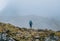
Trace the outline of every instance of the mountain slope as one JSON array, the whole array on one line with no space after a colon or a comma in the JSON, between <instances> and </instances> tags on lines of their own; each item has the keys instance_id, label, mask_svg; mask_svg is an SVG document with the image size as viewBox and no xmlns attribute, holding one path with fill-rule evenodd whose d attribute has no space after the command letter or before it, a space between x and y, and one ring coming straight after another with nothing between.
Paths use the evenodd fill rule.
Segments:
<instances>
[{"instance_id":1,"label":"mountain slope","mask_svg":"<svg viewBox=\"0 0 60 41\"><path fill-rule=\"evenodd\" d=\"M33 28L38 29L49 29L56 30L60 30L60 23L57 23L59 22L53 19L46 18L38 16L4 16L6 17L0 16L1 18L0 22L1 20L1 22L5 22L13 24L17 26L29 28L29 20L32 20L33 22Z\"/></svg>"}]
</instances>

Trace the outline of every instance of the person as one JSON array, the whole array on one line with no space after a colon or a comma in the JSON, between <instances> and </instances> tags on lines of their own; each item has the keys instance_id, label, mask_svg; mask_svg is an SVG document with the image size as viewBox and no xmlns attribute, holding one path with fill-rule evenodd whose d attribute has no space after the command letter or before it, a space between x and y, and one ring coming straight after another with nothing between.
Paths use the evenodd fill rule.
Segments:
<instances>
[{"instance_id":1,"label":"person","mask_svg":"<svg viewBox=\"0 0 60 41\"><path fill-rule=\"evenodd\" d=\"M30 28L32 28L32 24L33 24L31 20L29 22Z\"/></svg>"}]
</instances>

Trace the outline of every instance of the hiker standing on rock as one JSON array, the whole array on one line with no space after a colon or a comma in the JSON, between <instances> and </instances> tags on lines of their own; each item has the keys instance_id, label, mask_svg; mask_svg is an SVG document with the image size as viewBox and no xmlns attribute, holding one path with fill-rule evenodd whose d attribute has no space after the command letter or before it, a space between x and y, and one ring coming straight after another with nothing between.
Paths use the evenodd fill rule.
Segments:
<instances>
[{"instance_id":1,"label":"hiker standing on rock","mask_svg":"<svg viewBox=\"0 0 60 41\"><path fill-rule=\"evenodd\" d=\"M33 24L31 20L30 19L29 24L30 28L32 28L32 24Z\"/></svg>"}]
</instances>

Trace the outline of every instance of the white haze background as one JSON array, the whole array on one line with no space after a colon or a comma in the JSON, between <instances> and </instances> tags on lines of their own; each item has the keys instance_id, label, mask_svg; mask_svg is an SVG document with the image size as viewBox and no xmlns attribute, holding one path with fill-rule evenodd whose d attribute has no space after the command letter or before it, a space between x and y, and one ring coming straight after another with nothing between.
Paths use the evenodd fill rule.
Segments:
<instances>
[{"instance_id":1,"label":"white haze background","mask_svg":"<svg viewBox=\"0 0 60 41\"><path fill-rule=\"evenodd\" d=\"M46 29L47 27L47 29L60 30L60 0L0 0L0 22L5 22L13 24L17 26L23 27L27 27L28 29L29 25L28 23L30 19L31 20L33 21L33 28L37 28L40 29L38 28L42 29Z\"/></svg>"}]
</instances>

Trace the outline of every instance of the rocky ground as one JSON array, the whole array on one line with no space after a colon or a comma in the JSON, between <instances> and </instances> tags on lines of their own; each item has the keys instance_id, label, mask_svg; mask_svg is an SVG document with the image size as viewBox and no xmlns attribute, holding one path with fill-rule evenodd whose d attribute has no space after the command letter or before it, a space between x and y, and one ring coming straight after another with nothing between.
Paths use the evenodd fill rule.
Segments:
<instances>
[{"instance_id":1,"label":"rocky ground","mask_svg":"<svg viewBox=\"0 0 60 41\"><path fill-rule=\"evenodd\" d=\"M0 22L0 32L1 34L0 34L1 39L0 40L2 39L2 37L6 37L6 39L4 38L6 41L10 39L10 41L34 41L38 39L38 41L53 41L54 40L54 41L60 41L60 31L47 30L47 29L44 30L43 29L27 29L27 28L20 28L20 27L15 26L8 23L2 23L2 22ZM9 39L7 39L7 36ZM4 36L2 36L4 34ZM2 34L2 33L4 33ZM48 38L48 39L47 38Z\"/></svg>"}]
</instances>

